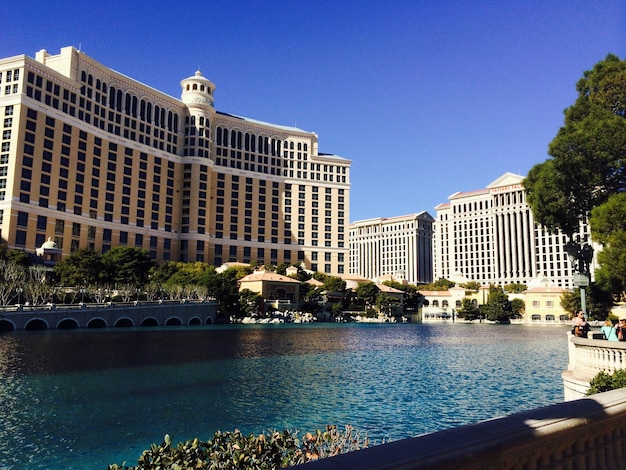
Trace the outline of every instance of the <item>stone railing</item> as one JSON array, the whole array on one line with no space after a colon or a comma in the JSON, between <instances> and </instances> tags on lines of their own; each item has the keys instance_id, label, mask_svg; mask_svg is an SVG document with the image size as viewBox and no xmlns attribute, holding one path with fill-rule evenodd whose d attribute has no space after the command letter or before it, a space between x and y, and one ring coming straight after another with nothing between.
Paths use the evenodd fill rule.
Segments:
<instances>
[{"instance_id":1,"label":"stone railing","mask_svg":"<svg viewBox=\"0 0 626 470\"><path fill-rule=\"evenodd\" d=\"M547 469L626 469L626 389L620 389L504 417L376 446L306 464L303 468L309 470L345 470L349 469L372 470L427 469L454 470Z\"/></svg>"},{"instance_id":2,"label":"stone railing","mask_svg":"<svg viewBox=\"0 0 626 470\"><path fill-rule=\"evenodd\" d=\"M568 334L568 342L569 360L568 369L562 373L564 384L564 397L566 401L583 397L588 389L590 380L601 371L611 373L618 369L626 369L626 342L612 342L601 339L591 339L594 335L593 331L589 333L589 338L580 338Z\"/></svg>"}]
</instances>

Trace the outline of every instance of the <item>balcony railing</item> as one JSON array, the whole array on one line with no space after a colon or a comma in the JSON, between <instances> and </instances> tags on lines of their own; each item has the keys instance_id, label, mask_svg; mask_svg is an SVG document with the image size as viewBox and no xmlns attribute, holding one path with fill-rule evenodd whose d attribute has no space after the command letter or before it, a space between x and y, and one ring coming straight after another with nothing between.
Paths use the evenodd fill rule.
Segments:
<instances>
[{"instance_id":1,"label":"balcony railing","mask_svg":"<svg viewBox=\"0 0 626 470\"><path fill-rule=\"evenodd\" d=\"M571 400L585 396L590 380L601 371L611 373L619 369L626 369L626 342L613 342L601 339L592 339L592 336L601 336L590 331L589 338L580 338L568 334L569 361L568 368L562 375L564 383L564 400Z\"/></svg>"}]
</instances>

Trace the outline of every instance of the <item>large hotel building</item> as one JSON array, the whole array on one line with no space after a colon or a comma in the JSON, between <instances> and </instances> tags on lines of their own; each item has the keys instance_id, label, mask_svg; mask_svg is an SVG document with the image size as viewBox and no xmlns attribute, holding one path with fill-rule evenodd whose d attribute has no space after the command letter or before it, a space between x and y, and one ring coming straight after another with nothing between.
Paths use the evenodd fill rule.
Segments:
<instances>
[{"instance_id":1,"label":"large hotel building","mask_svg":"<svg viewBox=\"0 0 626 470\"><path fill-rule=\"evenodd\" d=\"M0 59L0 123L2 127L0 162L0 235L9 248L32 252L50 238L66 256L82 247L104 252L114 246L131 246L147 250L154 261L201 261L220 266L224 262L303 263L309 269L331 274L348 273L348 233L350 182L350 161L335 155L318 153L318 135L300 129L270 124L217 111L214 106L214 85L199 72L181 81L182 95L179 100L108 68L73 47L65 47L55 56L42 50L33 58L23 55Z\"/></svg>"},{"instance_id":2,"label":"large hotel building","mask_svg":"<svg viewBox=\"0 0 626 470\"><path fill-rule=\"evenodd\" d=\"M567 238L562 232L550 233L534 222L533 214L526 202L522 176L510 173L506 173L483 189L469 192L458 192L449 197L449 202L439 205L435 208L437 212L434 237L434 275L436 279L443 278L450 279L461 278L486 284L506 285L512 283L528 284L539 278L547 279L557 286L568 289L573 288L574 273L565 248ZM583 240L589 236L588 225L582 225L580 235Z\"/></svg>"},{"instance_id":3,"label":"large hotel building","mask_svg":"<svg viewBox=\"0 0 626 470\"><path fill-rule=\"evenodd\" d=\"M384 276L391 276L395 280L414 284L421 283L429 283L433 281L432 249L433 227L434 219L426 211L416 214L387 218L375 218L355 222L350 225L350 273L370 279L382 278Z\"/></svg>"}]
</instances>

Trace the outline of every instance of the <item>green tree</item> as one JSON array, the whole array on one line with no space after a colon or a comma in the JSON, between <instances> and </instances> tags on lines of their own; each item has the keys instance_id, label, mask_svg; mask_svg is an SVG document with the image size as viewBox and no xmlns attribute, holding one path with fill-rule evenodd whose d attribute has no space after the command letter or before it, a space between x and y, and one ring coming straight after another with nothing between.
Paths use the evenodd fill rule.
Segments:
<instances>
[{"instance_id":1,"label":"green tree","mask_svg":"<svg viewBox=\"0 0 626 470\"><path fill-rule=\"evenodd\" d=\"M472 321L477 319L481 319L481 313L476 303L469 298L464 298L460 309L458 309L457 314L459 318L462 318L468 321Z\"/></svg>"},{"instance_id":2,"label":"green tree","mask_svg":"<svg viewBox=\"0 0 626 470\"><path fill-rule=\"evenodd\" d=\"M517 298L515 298L511 300L512 313L512 318L519 318L522 316L525 309L525 304L524 300Z\"/></svg>"},{"instance_id":3,"label":"green tree","mask_svg":"<svg viewBox=\"0 0 626 470\"><path fill-rule=\"evenodd\" d=\"M328 276L324 281L323 289L327 292L337 292L335 293L345 292L346 288L346 283L340 277L336 276Z\"/></svg>"},{"instance_id":4,"label":"green tree","mask_svg":"<svg viewBox=\"0 0 626 470\"><path fill-rule=\"evenodd\" d=\"M500 323L508 323L513 313L512 310L512 305L507 296L501 288L494 286L492 286L486 303L482 307L482 311L485 315L486 319Z\"/></svg>"},{"instance_id":5,"label":"green tree","mask_svg":"<svg viewBox=\"0 0 626 470\"><path fill-rule=\"evenodd\" d=\"M511 283L513 284L508 284L504 286L503 287L504 291L508 293L521 293L526 291L528 287L524 284L518 283Z\"/></svg>"},{"instance_id":6,"label":"green tree","mask_svg":"<svg viewBox=\"0 0 626 470\"><path fill-rule=\"evenodd\" d=\"M598 285L592 284L586 291L586 304L588 315L591 320L603 320L607 318L612 303L610 295L601 289ZM572 315L577 311L581 309L581 295L580 288L576 288L572 291L567 291L562 294L561 299L561 307Z\"/></svg>"},{"instance_id":7,"label":"green tree","mask_svg":"<svg viewBox=\"0 0 626 470\"><path fill-rule=\"evenodd\" d=\"M69 256L57 263L54 267L54 272L59 282L63 286L69 286L94 285L98 284L102 281L103 277L104 266L102 260L102 255L91 249L86 248L77 250Z\"/></svg>"},{"instance_id":8,"label":"green tree","mask_svg":"<svg viewBox=\"0 0 626 470\"><path fill-rule=\"evenodd\" d=\"M393 316L394 309L401 304L401 300L395 296L384 293L380 293L376 300L376 304L380 312L389 317Z\"/></svg>"},{"instance_id":9,"label":"green tree","mask_svg":"<svg viewBox=\"0 0 626 470\"><path fill-rule=\"evenodd\" d=\"M591 215L590 221L592 237L596 242L602 244L603 248L598 254L599 269L596 270L596 284L605 291L613 295L617 301L626 300L626 193L620 193L610 197L607 202L593 209Z\"/></svg>"},{"instance_id":10,"label":"green tree","mask_svg":"<svg viewBox=\"0 0 626 470\"><path fill-rule=\"evenodd\" d=\"M593 208L606 202L611 195L619 193L626 189L626 62L611 54L602 61L596 64L592 70L586 71L576 85L578 97L575 103L565 111L565 122L549 146L548 153L552 158L532 167L524 182L528 201L536 221L550 230L560 229L570 237L578 231L580 222L585 222Z\"/></svg>"},{"instance_id":11,"label":"green tree","mask_svg":"<svg viewBox=\"0 0 626 470\"><path fill-rule=\"evenodd\" d=\"M481 285L479 282L475 281L470 281L459 286L469 291L477 291L480 289Z\"/></svg>"},{"instance_id":12,"label":"green tree","mask_svg":"<svg viewBox=\"0 0 626 470\"><path fill-rule=\"evenodd\" d=\"M370 281L358 283L358 285L355 292L358 299L364 302L366 309L371 306L375 305L377 299L380 293L379 289L374 282Z\"/></svg>"},{"instance_id":13,"label":"green tree","mask_svg":"<svg viewBox=\"0 0 626 470\"><path fill-rule=\"evenodd\" d=\"M109 284L142 286L147 283L149 275L154 263L150 260L148 251L133 247L115 247L108 251L102 255L102 263L104 267L104 281Z\"/></svg>"}]
</instances>

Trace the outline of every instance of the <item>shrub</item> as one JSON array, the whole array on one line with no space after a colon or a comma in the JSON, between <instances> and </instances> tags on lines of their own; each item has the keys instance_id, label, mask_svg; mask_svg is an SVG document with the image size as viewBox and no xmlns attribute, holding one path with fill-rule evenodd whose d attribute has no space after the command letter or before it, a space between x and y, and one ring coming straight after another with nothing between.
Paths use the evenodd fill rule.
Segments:
<instances>
[{"instance_id":1,"label":"shrub","mask_svg":"<svg viewBox=\"0 0 626 470\"><path fill-rule=\"evenodd\" d=\"M216 432L209 441L190 440L173 447L170 436L166 434L161 445L152 444L140 457L136 466L128 467L125 463L108 465L108 470L174 470L195 469L226 470L269 470L287 467L364 448L369 446L369 439L354 431L351 426L345 426L345 431L340 431L334 426L328 426L324 432L318 430L314 433L307 433L302 439L298 439L297 432L285 431L269 431L258 436L251 434L247 436L236 430L232 432Z\"/></svg>"},{"instance_id":2,"label":"shrub","mask_svg":"<svg viewBox=\"0 0 626 470\"><path fill-rule=\"evenodd\" d=\"M609 374L603 371L598 373L590 382L590 387L586 395L591 395L607 391L626 387L626 370L620 369L611 374Z\"/></svg>"}]
</instances>

